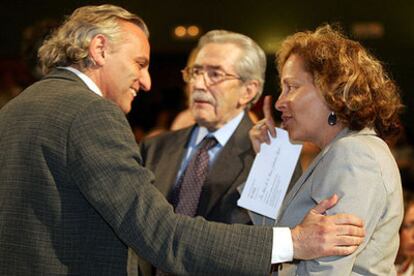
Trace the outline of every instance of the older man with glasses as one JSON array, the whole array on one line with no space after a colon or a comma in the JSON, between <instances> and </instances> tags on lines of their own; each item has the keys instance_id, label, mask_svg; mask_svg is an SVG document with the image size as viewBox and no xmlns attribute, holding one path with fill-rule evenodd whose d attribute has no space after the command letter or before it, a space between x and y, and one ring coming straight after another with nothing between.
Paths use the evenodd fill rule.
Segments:
<instances>
[{"instance_id":1,"label":"older man with glasses","mask_svg":"<svg viewBox=\"0 0 414 276\"><path fill-rule=\"evenodd\" d=\"M240 195L237 188L246 180L255 155L247 133L253 125L247 113L250 106L260 98L263 88L266 65L266 56L262 49L250 38L241 34L220 30L207 32L200 40L194 62L182 71L184 80L189 85L190 99L190 109L196 122L193 126L145 140L141 144L140 149L145 166L155 173L155 184L159 189L175 207L176 212L192 216L202 216L209 220L227 223L253 224L246 210L236 206ZM301 170L297 170L293 179L298 178Z\"/></svg>"},{"instance_id":2,"label":"older man with glasses","mask_svg":"<svg viewBox=\"0 0 414 276\"><path fill-rule=\"evenodd\" d=\"M187 67L182 71L184 80L189 86L190 96L190 109L197 123L188 128L168 133L143 141L140 147L145 165L155 173L156 178L155 185L159 188L175 207L177 212L181 212L181 205L187 205L183 213L191 216L200 215L210 220L231 223L252 223L246 211L238 207L236 203L239 197L237 189L246 179L255 155L248 137L248 131L253 125L247 114L248 108L259 99L262 91L266 66L266 58L262 49L251 39L241 34L220 30L215 30L207 33L200 39L196 56L192 65ZM205 155L203 161L197 160L200 155ZM206 143L210 144L207 150L202 150ZM189 204L182 201L191 201Z\"/></svg>"}]
</instances>

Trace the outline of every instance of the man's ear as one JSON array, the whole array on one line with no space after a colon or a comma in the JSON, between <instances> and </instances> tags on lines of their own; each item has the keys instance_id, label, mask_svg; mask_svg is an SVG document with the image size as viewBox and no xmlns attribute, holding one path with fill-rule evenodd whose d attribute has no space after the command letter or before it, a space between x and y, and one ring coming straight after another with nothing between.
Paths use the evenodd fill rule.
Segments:
<instances>
[{"instance_id":1,"label":"man's ear","mask_svg":"<svg viewBox=\"0 0 414 276\"><path fill-rule=\"evenodd\" d=\"M102 34L99 34L92 38L89 48L89 55L95 65L101 66L105 64L105 59L108 52L109 46L109 41L107 37Z\"/></svg>"},{"instance_id":2,"label":"man's ear","mask_svg":"<svg viewBox=\"0 0 414 276\"><path fill-rule=\"evenodd\" d=\"M255 80L250 80L246 82L245 81L243 92L239 100L239 104L242 105L246 105L253 100L253 98L258 94L260 83L259 85L259 81Z\"/></svg>"}]
</instances>

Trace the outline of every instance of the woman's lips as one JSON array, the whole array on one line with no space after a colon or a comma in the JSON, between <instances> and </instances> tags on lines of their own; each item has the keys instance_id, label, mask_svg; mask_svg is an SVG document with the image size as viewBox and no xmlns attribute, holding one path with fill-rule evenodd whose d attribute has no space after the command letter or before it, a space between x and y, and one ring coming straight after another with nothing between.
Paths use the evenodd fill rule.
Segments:
<instances>
[{"instance_id":1,"label":"woman's lips","mask_svg":"<svg viewBox=\"0 0 414 276\"><path fill-rule=\"evenodd\" d=\"M281 127L283 128L287 128L287 127L289 123L292 118L292 116L282 115L282 122Z\"/></svg>"}]
</instances>

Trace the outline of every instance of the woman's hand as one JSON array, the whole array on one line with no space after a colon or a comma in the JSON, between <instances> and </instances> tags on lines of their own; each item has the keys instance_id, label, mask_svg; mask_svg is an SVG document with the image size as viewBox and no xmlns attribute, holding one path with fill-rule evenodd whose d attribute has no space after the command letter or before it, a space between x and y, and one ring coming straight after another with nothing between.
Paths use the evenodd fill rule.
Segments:
<instances>
[{"instance_id":1,"label":"woman's hand","mask_svg":"<svg viewBox=\"0 0 414 276\"><path fill-rule=\"evenodd\" d=\"M265 143L270 145L270 138L269 133L272 137L276 137L275 123L272 117L272 111L271 106L272 100L272 96L266 96L264 99L263 110L265 118L256 123L249 132L250 139L254 149L257 154L260 150L260 144Z\"/></svg>"}]
</instances>

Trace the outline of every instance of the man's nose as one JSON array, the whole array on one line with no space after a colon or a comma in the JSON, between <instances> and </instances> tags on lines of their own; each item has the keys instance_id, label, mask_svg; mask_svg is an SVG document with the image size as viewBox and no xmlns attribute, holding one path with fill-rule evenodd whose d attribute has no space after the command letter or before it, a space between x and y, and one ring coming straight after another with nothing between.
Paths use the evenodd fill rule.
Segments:
<instances>
[{"instance_id":1,"label":"man's nose","mask_svg":"<svg viewBox=\"0 0 414 276\"><path fill-rule=\"evenodd\" d=\"M199 74L195 74L192 81L194 88L201 89L206 89L208 85L207 84L206 74L207 73L203 72Z\"/></svg>"},{"instance_id":2,"label":"man's nose","mask_svg":"<svg viewBox=\"0 0 414 276\"><path fill-rule=\"evenodd\" d=\"M146 69L141 75L139 79L139 83L140 89L144 90L145 91L149 91L151 87L151 78L149 73Z\"/></svg>"}]
</instances>

